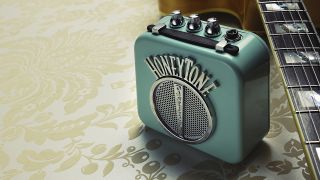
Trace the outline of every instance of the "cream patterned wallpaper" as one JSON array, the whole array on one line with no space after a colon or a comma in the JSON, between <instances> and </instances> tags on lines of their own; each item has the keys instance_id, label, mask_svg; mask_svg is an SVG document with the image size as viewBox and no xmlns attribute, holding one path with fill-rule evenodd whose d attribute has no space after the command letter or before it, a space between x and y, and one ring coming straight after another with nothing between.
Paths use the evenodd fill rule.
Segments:
<instances>
[{"instance_id":1,"label":"cream patterned wallpaper","mask_svg":"<svg viewBox=\"0 0 320 180\"><path fill-rule=\"evenodd\" d=\"M304 156L280 81L280 77L273 65L271 73L271 130L265 139L243 163L236 165L227 164L172 140L144 127L137 116L136 105L133 48L134 40L141 32L145 31L146 25L156 22L159 17L156 0L119 0L115 1L87 0L0 0L0 173L0 179L5 180L14 179L18 180L65 179L135 179L148 180L177 179L181 180L202 179L239 179L243 180L278 179L310 179Z\"/></svg>"}]
</instances>

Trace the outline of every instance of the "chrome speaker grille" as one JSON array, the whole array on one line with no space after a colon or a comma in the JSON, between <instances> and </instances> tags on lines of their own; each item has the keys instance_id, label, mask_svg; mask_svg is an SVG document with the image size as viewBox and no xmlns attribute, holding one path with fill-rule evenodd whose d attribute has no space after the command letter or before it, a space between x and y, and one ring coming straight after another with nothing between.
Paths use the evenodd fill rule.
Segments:
<instances>
[{"instance_id":1,"label":"chrome speaker grille","mask_svg":"<svg viewBox=\"0 0 320 180\"><path fill-rule=\"evenodd\" d=\"M194 143L200 142L206 139L209 135L211 133L213 121L211 111L212 113L212 108L209 109L208 104L197 90L188 84L181 80L174 78L162 78L155 82L151 89L151 103L155 114L160 122L167 131L175 137L183 141Z\"/></svg>"}]
</instances>

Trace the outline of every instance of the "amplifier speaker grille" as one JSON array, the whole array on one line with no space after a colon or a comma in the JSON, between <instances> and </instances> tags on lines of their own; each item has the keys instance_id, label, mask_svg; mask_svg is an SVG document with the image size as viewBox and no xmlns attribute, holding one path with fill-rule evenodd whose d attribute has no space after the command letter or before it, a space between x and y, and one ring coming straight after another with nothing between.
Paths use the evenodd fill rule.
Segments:
<instances>
[{"instance_id":1,"label":"amplifier speaker grille","mask_svg":"<svg viewBox=\"0 0 320 180\"><path fill-rule=\"evenodd\" d=\"M172 81L167 81L160 84L155 92L156 93L155 100L156 108L159 115L161 117L162 123L167 126L167 128L174 132L178 132L177 119L176 109L175 105L174 86Z\"/></svg>"},{"instance_id":2,"label":"amplifier speaker grille","mask_svg":"<svg viewBox=\"0 0 320 180\"><path fill-rule=\"evenodd\" d=\"M166 130L170 132L172 135L181 140L189 142L198 142L202 141L206 139L210 133L212 129L212 118L207 102L203 98L198 91L184 81L174 78L162 78L155 82L155 83L151 89L151 101L153 109L157 117Z\"/></svg>"}]
</instances>

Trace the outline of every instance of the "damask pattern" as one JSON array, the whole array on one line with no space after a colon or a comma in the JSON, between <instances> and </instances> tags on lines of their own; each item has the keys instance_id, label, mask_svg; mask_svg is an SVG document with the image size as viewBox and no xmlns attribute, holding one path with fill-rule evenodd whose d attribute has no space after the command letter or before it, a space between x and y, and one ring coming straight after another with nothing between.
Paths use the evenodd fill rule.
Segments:
<instances>
[{"instance_id":1,"label":"damask pattern","mask_svg":"<svg viewBox=\"0 0 320 180\"><path fill-rule=\"evenodd\" d=\"M15 179L111 179L137 179L150 180L177 179L181 180L202 179L239 179L243 180L276 179L310 179L309 173L303 152L280 80L279 74L272 63L271 73L271 128L269 133L244 162L236 165L227 164L175 141L143 126L137 115L136 106L133 49L133 44L136 37L145 30L146 25L155 22L159 18L156 1L143 0L120 0L116 1L86 0L34 0L30 1L8 0L1 0L0 7L0 170L0 179L6 180Z\"/></svg>"}]
</instances>

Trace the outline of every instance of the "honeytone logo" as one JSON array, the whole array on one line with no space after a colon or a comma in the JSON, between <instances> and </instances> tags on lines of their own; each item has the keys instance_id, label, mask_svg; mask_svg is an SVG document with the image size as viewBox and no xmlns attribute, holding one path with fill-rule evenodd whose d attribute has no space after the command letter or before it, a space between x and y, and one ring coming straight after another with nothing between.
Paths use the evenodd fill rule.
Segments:
<instances>
[{"instance_id":1,"label":"honeytone logo","mask_svg":"<svg viewBox=\"0 0 320 180\"><path fill-rule=\"evenodd\" d=\"M210 90L218 88L218 84L217 80L212 79L206 72L201 70L201 66L195 63L195 61L189 57L181 57L174 55L157 55L155 56L150 56L145 59L145 61L151 70L157 78L168 77L176 77L184 80L188 82L196 88L199 92L205 96L209 93Z\"/></svg>"}]
</instances>

